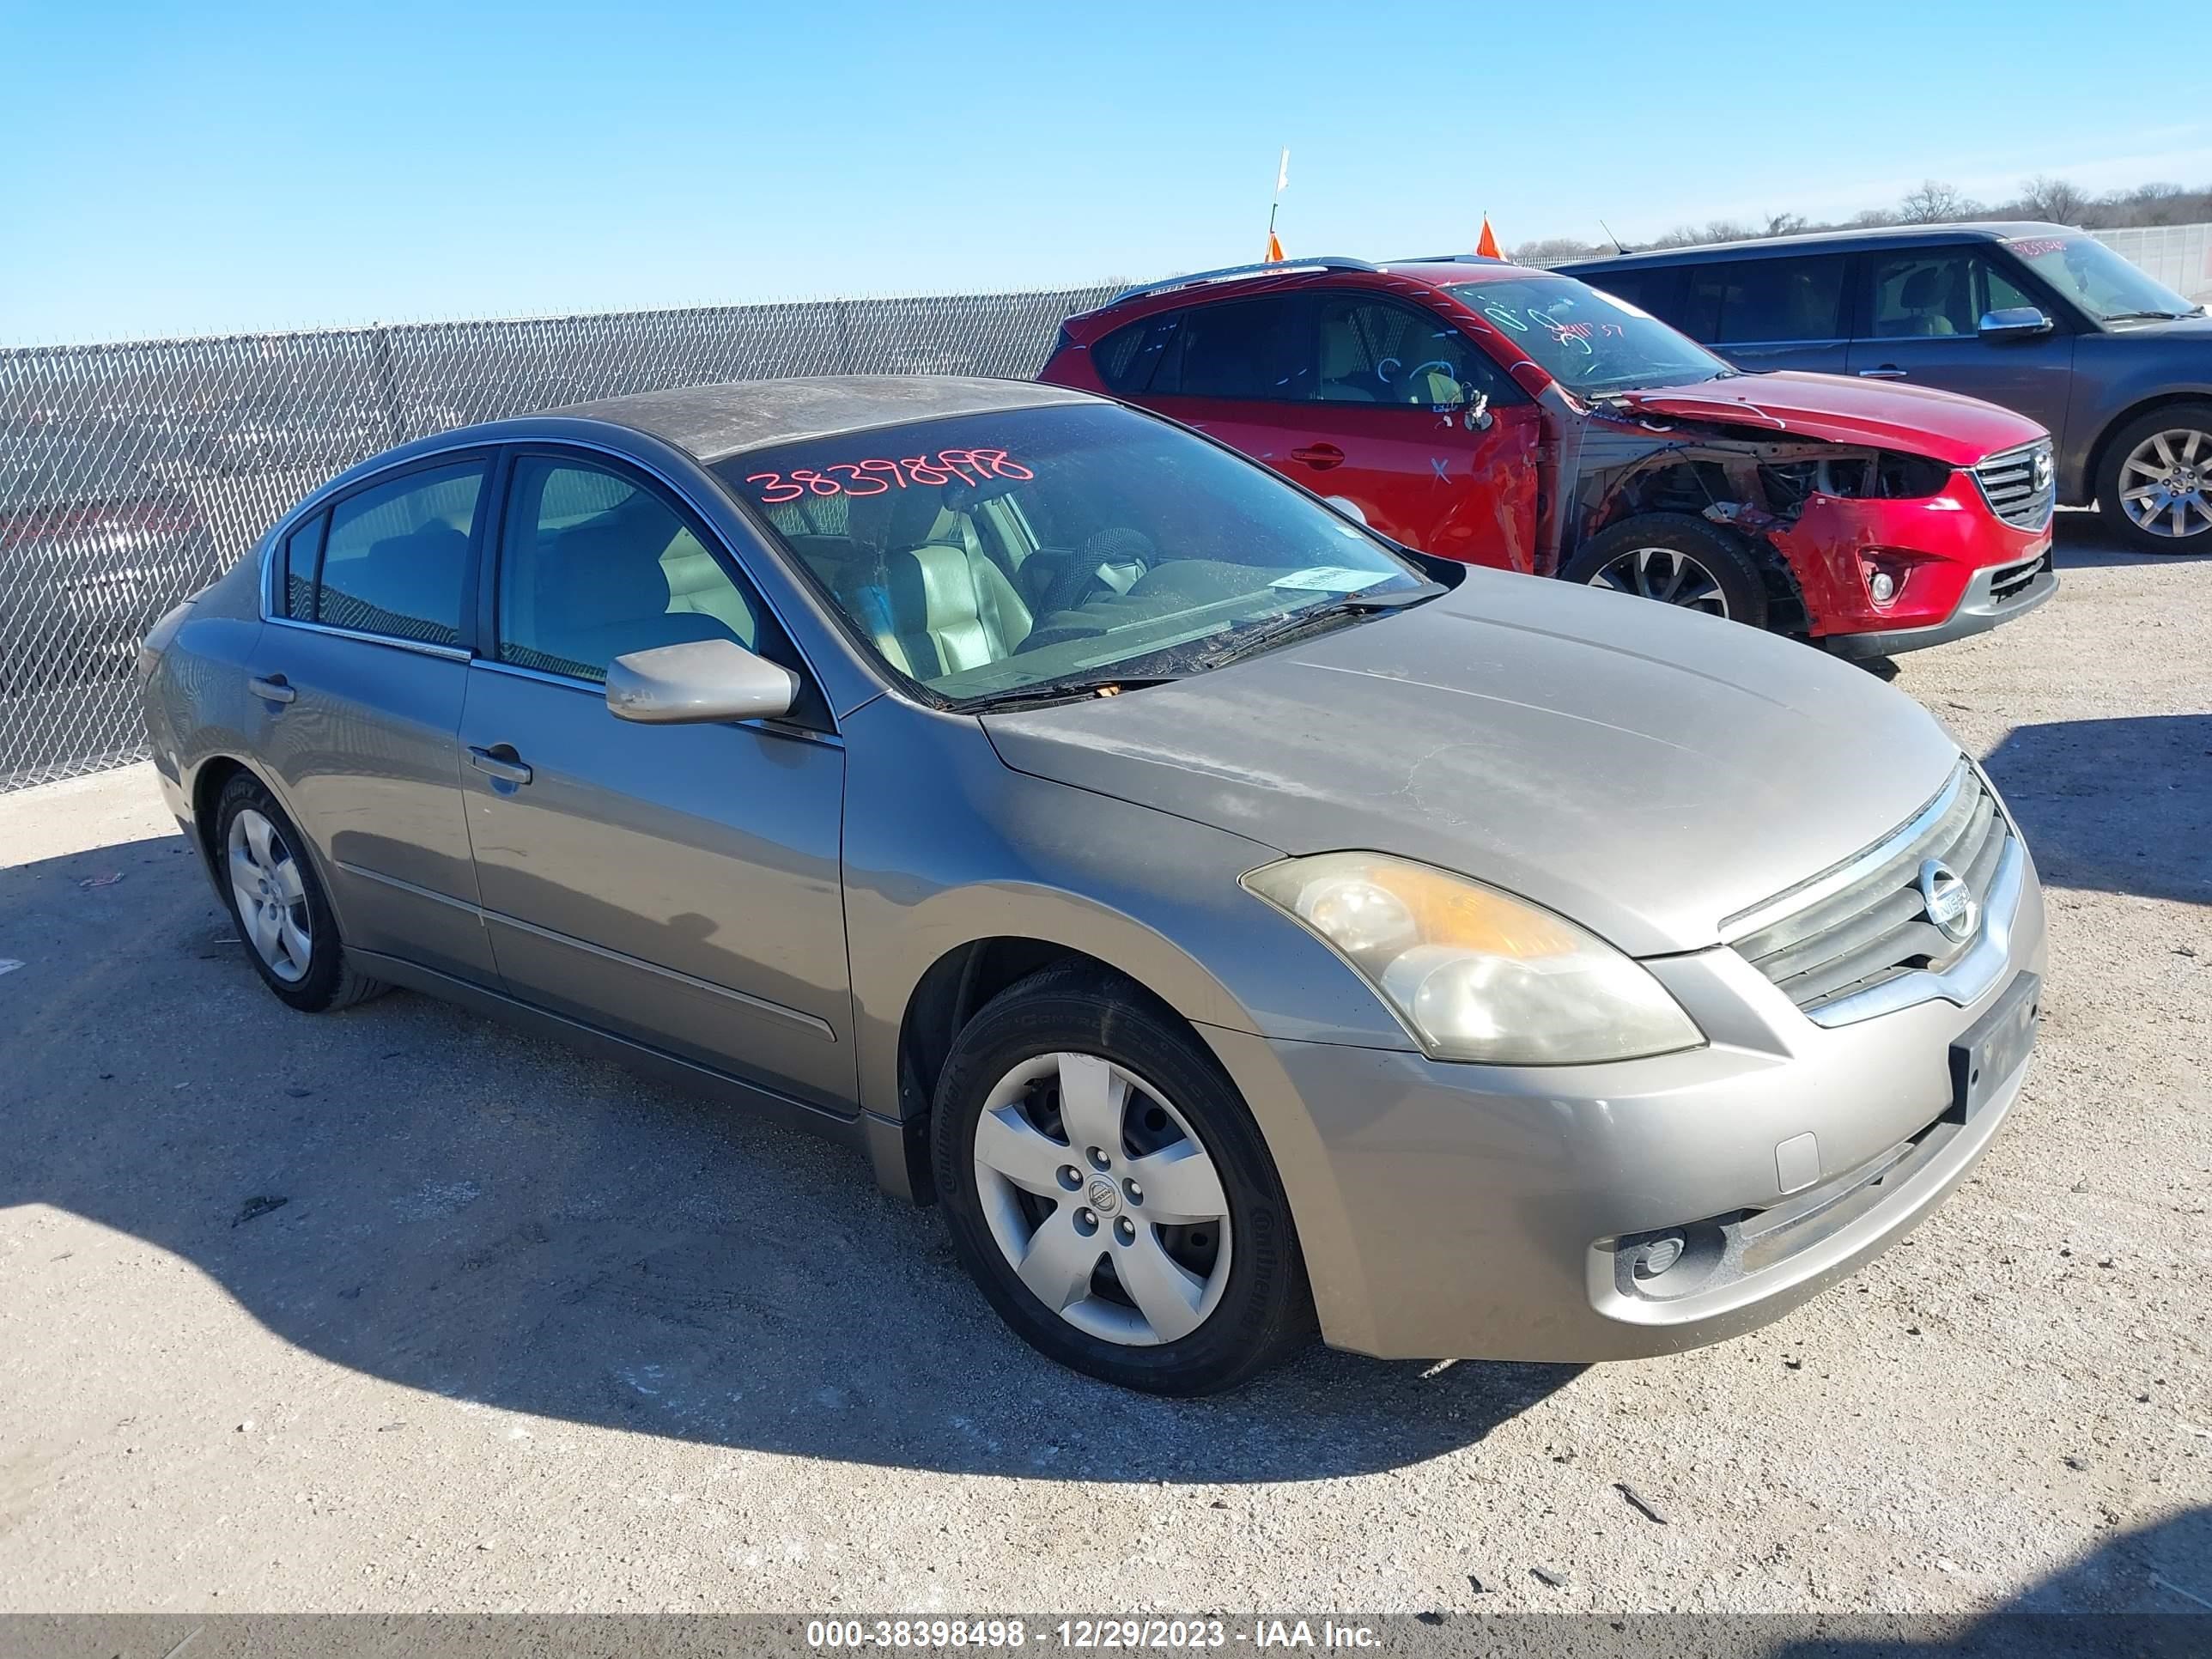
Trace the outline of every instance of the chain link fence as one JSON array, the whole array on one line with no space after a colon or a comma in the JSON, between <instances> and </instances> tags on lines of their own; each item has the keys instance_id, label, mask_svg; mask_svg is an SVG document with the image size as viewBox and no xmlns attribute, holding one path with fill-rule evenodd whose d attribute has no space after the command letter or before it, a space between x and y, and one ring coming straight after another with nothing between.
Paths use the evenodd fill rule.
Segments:
<instances>
[{"instance_id":1,"label":"chain link fence","mask_svg":"<svg viewBox=\"0 0 2212 1659\"><path fill-rule=\"evenodd\" d=\"M983 295L853 300L55 348L0 349L0 792L125 763L145 754L131 673L137 643L155 618L240 558L289 505L334 474L395 444L457 426L623 393L732 380L852 372L1031 377L1042 366L1062 319L1109 298L1113 287Z\"/></svg>"}]
</instances>

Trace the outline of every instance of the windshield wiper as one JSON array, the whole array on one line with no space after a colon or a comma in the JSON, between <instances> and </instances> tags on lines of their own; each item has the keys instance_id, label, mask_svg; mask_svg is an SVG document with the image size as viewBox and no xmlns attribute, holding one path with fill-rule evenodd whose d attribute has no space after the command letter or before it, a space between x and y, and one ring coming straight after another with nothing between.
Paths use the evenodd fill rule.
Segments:
<instances>
[{"instance_id":1,"label":"windshield wiper","mask_svg":"<svg viewBox=\"0 0 2212 1659\"><path fill-rule=\"evenodd\" d=\"M1320 625L1348 616L1398 609L1434 599L1449 591L1443 584L1426 580L1409 587L1395 589L1370 588L1350 592L1243 630L1192 659L1195 668L1214 668L1266 648Z\"/></svg>"},{"instance_id":2,"label":"windshield wiper","mask_svg":"<svg viewBox=\"0 0 2212 1659\"><path fill-rule=\"evenodd\" d=\"M1103 674L1045 682L963 701L957 705L957 713L981 714L1052 702L1109 696L1174 680L1178 676Z\"/></svg>"},{"instance_id":3,"label":"windshield wiper","mask_svg":"<svg viewBox=\"0 0 2212 1659\"><path fill-rule=\"evenodd\" d=\"M2201 314L2204 308L2201 305L2189 311L2177 313L2160 309L2151 309L2131 311L2107 314L2100 319L2106 322L2124 320L2178 320Z\"/></svg>"}]
</instances>

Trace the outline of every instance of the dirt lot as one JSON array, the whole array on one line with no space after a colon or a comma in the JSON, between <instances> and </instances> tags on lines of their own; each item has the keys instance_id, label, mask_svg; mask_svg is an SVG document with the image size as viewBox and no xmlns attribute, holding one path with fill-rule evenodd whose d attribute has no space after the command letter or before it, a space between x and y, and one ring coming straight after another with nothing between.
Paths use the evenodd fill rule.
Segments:
<instances>
[{"instance_id":1,"label":"dirt lot","mask_svg":"<svg viewBox=\"0 0 2212 1659\"><path fill-rule=\"evenodd\" d=\"M856 1157L746 1121L409 994L319 1020L289 1014L258 985L143 767L0 799L0 1610L492 1609L1913 1609L2212 1607L2212 1397L2205 1308L2212 1267L2212 566L2100 551L2093 520L2068 515L2060 598L2001 635L1904 659L1899 680L1984 757L2024 822L2051 891L2053 963L2039 1059L2015 1116L1972 1182L1906 1244L1771 1329L1698 1354L1613 1368L1386 1364L1321 1351L1238 1397L1183 1405L1123 1395L1050 1368L1005 1334L952 1262L939 1220L878 1197Z\"/></svg>"}]
</instances>

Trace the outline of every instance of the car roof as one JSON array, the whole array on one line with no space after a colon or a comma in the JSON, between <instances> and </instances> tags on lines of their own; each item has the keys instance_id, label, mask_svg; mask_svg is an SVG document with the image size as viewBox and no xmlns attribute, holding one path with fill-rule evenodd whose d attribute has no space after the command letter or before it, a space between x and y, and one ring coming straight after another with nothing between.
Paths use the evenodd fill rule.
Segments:
<instances>
[{"instance_id":1,"label":"car roof","mask_svg":"<svg viewBox=\"0 0 2212 1659\"><path fill-rule=\"evenodd\" d=\"M596 421L629 428L654 436L707 464L752 449L822 435L945 416L1035 406L1101 401L1090 393L1038 382L982 377L857 375L739 381L630 394L550 410L544 416Z\"/></svg>"},{"instance_id":2,"label":"car roof","mask_svg":"<svg viewBox=\"0 0 2212 1659\"><path fill-rule=\"evenodd\" d=\"M1599 270L1698 263L1709 259L1727 259L1747 253L1782 255L1838 248L1912 246L2002 240L2028 236L2070 235L2081 234L2069 228L2040 222L1961 222L1943 223L1854 228L1626 252L1564 262L1557 269L1581 276Z\"/></svg>"}]
</instances>

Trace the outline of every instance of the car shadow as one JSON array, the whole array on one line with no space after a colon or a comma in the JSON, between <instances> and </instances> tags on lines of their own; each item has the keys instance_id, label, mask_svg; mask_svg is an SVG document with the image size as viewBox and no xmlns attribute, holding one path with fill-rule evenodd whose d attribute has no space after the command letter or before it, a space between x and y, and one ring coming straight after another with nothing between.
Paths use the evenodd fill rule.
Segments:
<instances>
[{"instance_id":1,"label":"car shadow","mask_svg":"<svg viewBox=\"0 0 2212 1659\"><path fill-rule=\"evenodd\" d=\"M320 1357L404 1387L520 1413L733 1447L939 1471L1116 1481L1277 1481L1372 1473L1465 1447L1568 1382L1577 1366L1382 1363L1316 1348L1236 1395L1193 1402L1155 1400L1094 1383L1036 1357L1000 1324L957 1264L939 1216L880 1195L858 1154L748 1117L404 992L336 1015L301 1017L279 1005L255 978L196 858L173 836L135 841L0 871L0 955L23 962L0 979L14 1086L0 1093L0 1206L45 1203L143 1239L200 1268L275 1334Z\"/></svg>"},{"instance_id":2,"label":"car shadow","mask_svg":"<svg viewBox=\"0 0 2212 1659\"><path fill-rule=\"evenodd\" d=\"M2212 542L2198 550L2166 553L2142 551L2127 545L2099 509L2068 509L2055 514L2053 520L2053 566L2060 571L2140 565L2192 564L2212 560Z\"/></svg>"},{"instance_id":3,"label":"car shadow","mask_svg":"<svg viewBox=\"0 0 2212 1659\"><path fill-rule=\"evenodd\" d=\"M2016 726L1984 762L2024 830L2043 880L2052 884L2212 905L2212 845L2203 832L2212 814L2212 714L2172 714L2068 721Z\"/></svg>"},{"instance_id":4,"label":"car shadow","mask_svg":"<svg viewBox=\"0 0 2212 1659\"><path fill-rule=\"evenodd\" d=\"M1929 1655L1971 1656L1972 1659L2103 1659L2104 1656L2127 1655L2140 1659L2197 1659L2212 1647L2212 1510L2198 1506L2145 1528L2111 1534L2106 1542L1998 1607L1970 1620L1912 1615L1851 1614L1818 1621L1820 1633L1765 1648L1773 1659L1928 1659Z\"/></svg>"}]
</instances>

